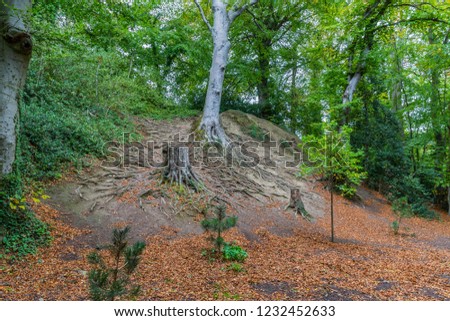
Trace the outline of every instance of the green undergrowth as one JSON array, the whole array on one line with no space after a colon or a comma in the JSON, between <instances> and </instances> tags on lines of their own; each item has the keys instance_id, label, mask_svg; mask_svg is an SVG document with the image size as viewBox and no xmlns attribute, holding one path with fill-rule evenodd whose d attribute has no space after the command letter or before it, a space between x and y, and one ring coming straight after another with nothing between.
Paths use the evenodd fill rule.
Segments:
<instances>
[{"instance_id":1,"label":"green undergrowth","mask_svg":"<svg viewBox=\"0 0 450 321\"><path fill-rule=\"evenodd\" d=\"M24 198L23 185L19 174L13 173L0 179L0 258L12 261L29 254L35 254L39 246L44 246L50 244L51 238L48 225L38 219L32 211Z\"/></svg>"},{"instance_id":2,"label":"green undergrowth","mask_svg":"<svg viewBox=\"0 0 450 321\"><path fill-rule=\"evenodd\" d=\"M86 55L65 52L48 54L44 50L38 52L31 62L20 106L20 120L18 126L18 139L15 168L15 174L2 178L0 186L0 255L15 258L36 253L38 247L50 243L49 227L35 216L23 196L45 187L46 182L62 178L69 169L81 170L91 165L93 159L105 157L104 150L108 142L123 140L124 134L131 133L131 140L137 140L141 138L136 132L134 117L145 117L159 119L166 119L191 117L199 113L186 107L178 107L170 104L140 79L129 77L127 73L121 72L121 61L112 55L103 52ZM99 59L100 53L103 58Z\"/></svg>"}]
</instances>

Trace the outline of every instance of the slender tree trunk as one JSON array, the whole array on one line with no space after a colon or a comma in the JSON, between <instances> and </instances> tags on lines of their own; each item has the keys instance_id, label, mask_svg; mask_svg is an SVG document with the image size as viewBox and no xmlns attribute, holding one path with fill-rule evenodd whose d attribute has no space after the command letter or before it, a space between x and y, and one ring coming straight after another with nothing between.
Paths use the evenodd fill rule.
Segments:
<instances>
[{"instance_id":1,"label":"slender tree trunk","mask_svg":"<svg viewBox=\"0 0 450 321\"><path fill-rule=\"evenodd\" d=\"M446 143L447 147L447 174L447 185L448 183L447 192L448 212L449 217L450 215L450 103L447 103L447 139Z\"/></svg>"},{"instance_id":2,"label":"slender tree trunk","mask_svg":"<svg viewBox=\"0 0 450 321\"><path fill-rule=\"evenodd\" d=\"M271 39L264 39L261 44L262 48L259 50L258 57L260 73L260 80L257 88L258 90L258 101L260 108L260 113L262 118L267 119L274 114L273 113L272 107L269 102L270 94L269 83L270 67L269 54L268 52L271 48Z\"/></svg>"},{"instance_id":3,"label":"slender tree trunk","mask_svg":"<svg viewBox=\"0 0 450 321\"><path fill-rule=\"evenodd\" d=\"M0 3L0 30L1 34L0 41L0 176L10 173L15 159L16 145L16 124L18 120L18 103L21 89L24 83L29 62L32 50L32 41L25 22L25 17L31 7L31 0L2 0Z\"/></svg>"},{"instance_id":4,"label":"slender tree trunk","mask_svg":"<svg viewBox=\"0 0 450 321\"><path fill-rule=\"evenodd\" d=\"M330 193L330 216L331 242L335 243L334 223L334 181L333 162L332 153L330 152L329 156L328 154L329 159L330 171L329 183ZM331 143L333 143L333 140L331 135Z\"/></svg>"},{"instance_id":5,"label":"slender tree trunk","mask_svg":"<svg viewBox=\"0 0 450 321\"><path fill-rule=\"evenodd\" d=\"M343 96L343 104L345 104L350 103L353 99L354 92L356 91L356 88L362 77L362 73L360 72L355 72L350 78L349 76L349 81Z\"/></svg>"},{"instance_id":6,"label":"slender tree trunk","mask_svg":"<svg viewBox=\"0 0 450 321\"><path fill-rule=\"evenodd\" d=\"M450 217L450 186L449 185L447 189L448 189L447 193L448 193L447 197L448 207L448 214Z\"/></svg>"}]
</instances>

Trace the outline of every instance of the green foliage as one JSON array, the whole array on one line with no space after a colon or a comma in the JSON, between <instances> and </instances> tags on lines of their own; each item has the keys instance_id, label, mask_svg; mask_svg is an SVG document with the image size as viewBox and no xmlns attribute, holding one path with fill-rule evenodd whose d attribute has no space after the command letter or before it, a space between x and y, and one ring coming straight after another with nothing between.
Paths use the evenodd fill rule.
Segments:
<instances>
[{"instance_id":1,"label":"green foliage","mask_svg":"<svg viewBox=\"0 0 450 321\"><path fill-rule=\"evenodd\" d=\"M235 216L230 217L226 215L226 207L223 205L221 205L216 208L215 217L201 221L201 225L205 230L216 234L210 238L215 247L215 252L218 256L218 254L222 253L222 249L226 243L222 236L223 232L237 225L237 217Z\"/></svg>"},{"instance_id":2,"label":"green foliage","mask_svg":"<svg viewBox=\"0 0 450 321\"><path fill-rule=\"evenodd\" d=\"M375 101L362 112L361 119L356 123L356 127L352 134L352 144L358 148L364 148L365 154L363 164L367 171L367 184L371 187L385 194L392 200L400 199L406 197L415 215L431 219L436 218L436 213L428 209L427 203L431 201L431 192L434 188L433 184L436 180L436 176L434 171L426 168L425 166L416 167L416 171L413 175L410 172L412 165L404 146L404 138L400 123L393 112L389 110L377 101Z\"/></svg>"},{"instance_id":3,"label":"green foliage","mask_svg":"<svg viewBox=\"0 0 450 321\"><path fill-rule=\"evenodd\" d=\"M372 105L361 112L361 117L356 124L355 129L352 133L352 144L356 147L365 149L364 165L367 171L367 185L380 191L388 189L393 179L401 176L408 171L408 161L406 157L402 141L402 136L401 125L392 112L377 102Z\"/></svg>"},{"instance_id":4,"label":"green foliage","mask_svg":"<svg viewBox=\"0 0 450 321\"><path fill-rule=\"evenodd\" d=\"M38 219L30 209L23 195L23 188L20 176L15 173L0 178L0 257L4 255L10 259L19 258L29 254L35 254L37 250L38 246L48 245L51 240L49 226Z\"/></svg>"},{"instance_id":5,"label":"green foliage","mask_svg":"<svg viewBox=\"0 0 450 321\"><path fill-rule=\"evenodd\" d=\"M226 243L223 248L223 258L228 261L231 261L244 262L245 260L248 256L247 252L237 245L231 244Z\"/></svg>"},{"instance_id":6,"label":"green foliage","mask_svg":"<svg viewBox=\"0 0 450 321\"><path fill-rule=\"evenodd\" d=\"M115 229L113 232L112 243L108 248L110 257L106 259L101 256L98 252L91 252L88 256L88 261L96 267L89 272L89 277L90 295L93 300L98 301L113 301L117 298L122 298L126 296L131 297L136 297L140 291L140 287L131 284L130 277L132 273L136 270L140 261L142 253L145 247L145 242L137 242L128 247L128 235L130 228L126 227L123 229Z\"/></svg>"},{"instance_id":7,"label":"green foliage","mask_svg":"<svg viewBox=\"0 0 450 321\"><path fill-rule=\"evenodd\" d=\"M227 270L233 271L238 273L241 272L245 271L244 267L240 264L235 262L227 266Z\"/></svg>"},{"instance_id":8,"label":"green foliage","mask_svg":"<svg viewBox=\"0 0 450 321\"><path fill-rule=\"evenodd\" d=\"M397 235L401 226L402 219L410 217L414 215L412 206L408 203L408 201L407 197L403 197L393 201L392 206L396 220L392 222L391 226L393 231L395 235Z\"/></svg>"},{"instance_id":9,"label":"green foliage","mask_svg":"<svg viewBox=\"0 0 450 321\"><path fill-rule=\"evenodd\" d=\"M265 131L259 126L255 123L252 123L249 127L245 129L245 133L247 134L254 139L258 141L263 141L265 137L267 134L267 132Z\"/></svg>"},{"instance_id":10,"label":"green foliage","mask_svg":"<svg viewBox=\"0 0 450 321\"><path fill-rule=\"evenodd\" d=\"M89 96L89 92L83 88L92 88L92 83L82 76L86 72L81 72L81 68L89 70L89 61L83 62L73 62L70 57L42 57L45 64L45 69L36 62L31 65L21 107L20 130L20 142L21 154L17 161L19 170L27 177L38 180L59 178L63 170L72 164L79 168L89 163L83 157L87 155L97 157L103 156L103 147L106 142L120 139L124 132L131 132L134 126L128 118L105 106L97 104L94 98Z\"/></svg>"},{"instance_id":11,"label":"green foliage","mask_svg":"<svg viewBox=\"0 0 450 321\"><path fill-rule=\"evenodd\" d=\"M360 163L364 153L360 150L355 151L350 144L350 139L351 129L348 127L344 127L339 131L335 130L332 124L325 128L325 134L317 137L311 135L303 137L301 146L306 159L300 166L300 175L305 176L316 174L321 175L324 179L328 180L332 177L333 186L346 197L351 198L355 196L356 192L356 187L360 185L366 175Z\"/></svg>"}]
</instances>

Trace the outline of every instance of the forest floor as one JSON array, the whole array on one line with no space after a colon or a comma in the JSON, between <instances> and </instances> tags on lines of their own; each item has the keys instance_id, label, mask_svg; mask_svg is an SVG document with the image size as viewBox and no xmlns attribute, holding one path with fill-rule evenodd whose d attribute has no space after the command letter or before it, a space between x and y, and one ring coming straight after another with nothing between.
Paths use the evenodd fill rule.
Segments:
<instances>
[{"instance_id":1,"label":"forest floor","mask_svg":"<svg viewBox=\"0 0 450 321\"><path fill-rule=\"evenodd\" d=\"M0 300L89 300L87 275L90 268L86 254L109 242L113 227L131 226L133 239L145 239L147 246L134 280L142 286L141 300L450 300L450 218L442 212L440 221L429 221L418 218L404 219L400 235L394 235L390 227L394 217L390 206L382 195L364 188L359 189L360 201L353 202L339 196L335 197L335 220L336 242L330 242L329 194L320 182L301 180L295 176L296 169L283 167L284 161L293 157L293 153L274 149L273 166L264 161L254 168L224 167L200 167L195 169L203 180L207 189L198 193L161 184L157 169L139 163L143 156L132 153L129 167L110 167L97 163L80 174L74 174L50 187L51 201L33 205L39 217L50 224L54 241L36 255L11 264L0 265ZM238 226L225 234L225 240L234 240L248 252L249 257L242 265L242 270L234 272L229 262L213 261L202 255L203 249L212 247L198 224L216 198L227 204L228 213L239 216ZM242 113L228 112L223 115L223 122L228 134L235 140L249 140L253 134L248 129L251 123L271 134L277 143L294 138L270 123ZM139 120L143 141L155 141L155 158L162 157L160 147L176 133L186 138L195 119L166 121ZM306 209L315 218L311 223L286 209L290 188L300 188ZM114 146L119 154L123 147L118 143ZM144 156L151 149L145 143ZM257 149L260 156L265 152Z\"/></svg>"}]
</instances>

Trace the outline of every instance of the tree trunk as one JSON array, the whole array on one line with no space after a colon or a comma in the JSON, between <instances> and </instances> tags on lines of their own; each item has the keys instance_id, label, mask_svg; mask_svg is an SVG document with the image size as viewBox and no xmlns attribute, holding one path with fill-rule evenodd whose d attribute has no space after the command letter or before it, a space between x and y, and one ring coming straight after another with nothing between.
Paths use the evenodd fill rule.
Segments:
<instances>
[{"instance_id":1,"label":"tree trunk","mask_svg":"<svg viewBox=\"0 0 450 321\"><path fill-rule=\"evenodd\" d=\"M267 119L274 114L273 113L272 107L269 102L270 95L269 82L270 69L269 52L271 48L271 39L264 39L261 44L262 48L258 52L258 59L259 63L260 75L259 83L257 88L258 92L258 101L260 108L260 113L262 118Z\"/></svg>"},{"instance_id":2,"label":"tree trunk","mask_svg":"<svg viewBox=\"0 0 450 321\"><path fill-rule=\"evenodd\" d=\"M351 52L349 60L349 70L354 70L349 77L347 86L343 96L344 114L344 124L349 122L350 106L344 106L353 100L353 95L356 90L356 88L362 77L366 68L367 60L368 55L373 47L374 43L375 31L374 29L378 22L383 18L384 14L393 1L391 0L376 0L366 8L362 21L366 21L367 25L365 26L361 40L364 45L364 48L360 55L356 68L352 68L353 64L353 59L355 52ZM351 47L354 51L359 40L355 39Z\"/></svg>"},{"instance_id":3,"label":"tree trunk","mask_svg":"<svg viewBox=\"0 0 450 321\"><path fill-rule=\"evenodd\" d=\"M345 104L350 103L353 99L353 95L356 90L356 88L362 77L362 73L361 72L357 72L350 77L349 76L349 81L343 96L343 104Z\"/></svg>"},{"instance_id":4,"label":"tree trunk","mask_svg":"<svg viewBox=\"0 0 450 321\"><path fill-rule=\"evenodd\" d=\"M447 194L448 193L447 197L448 207L448 214L450 217L450 186L448 186L448 190Z\"/></svg>"},{"instance_id":5,"label":"tree trunk","mask_svg":"<svg viewBox=\"0 0 450 321\"><path fill-rule=\"evenodd\" d=\"M444 136L441 129L441 122L440 118L443 112L442 107L439 91L440 81L440 71L433 65L430 70L431 74L431 98L430 102L431 120L432 128L435 141L436 145L435 160L435 166L439 171L439 167L442 166L445 155L445 147ZM432 27L430 27L428 31L429 44L432 45L438 43L436 38Z\"/></svg>"},{"instance_id":6,"label":"tree trunk","mask_svg":"<svg viewBox=\"0 0 450 321\"><path fill-rule=\"evenodd\" d=\"M344 92L343 98L344 112L341 125L343 125L348 124L349 120L350 112L350 106L347 105L353 100L353 95L356 90L356 88L362 77L362 72L356 72L350 77L349 78L348 84Z\"/></svg>"},{"instance_id":7,"label":"tree trunk","mask_svg":"<svg viewBox=\"0 0 450 321\"><path fill-rule=\"evenodd\" d=\"M32 50L32 41L26 25L24 21L26 15L31 8L31 0L2 0L0 3L0 29L1 33L0 42L0 176L10 173L15 159L16 145L16 125L18 118L18 102L21 89L24 83L29 62Z\"/></svg>"},{"instance_id":8,"label":"tree trunk","mask_svg":"<svg viewBox=\"0 0 450 321\"><path fill-rule=\"evenodd\" d=\"M204 131L206 138L210 142L217 142L226 147L230 142L220 122L220 108L225 72L228 62L228 58L231 44L228 38L230 27L234 20L250 5L254 5L258 0L252 0L247 4L240 7L232 6L234 7L227 12L227 1L221 0L212 0L213 22L213 26L210 25L198 1L193 0L199 9L203 19L210 30L212 35L214 48L213 51L212 65L210 71L208 86L203 115L200 125L200 130Z\"/></svg>"},{"instance_id":9,"label":"tree trunk","mask_svg":"<svg viewBox=\"0 0 450 321\"><path fill-rule=\"evenodd\" d=\"M224 78L231 44L228 38L228 34L231 23L228 14L225 2L215 0L213 3L214 23L212 29L212 34L214 46L212 62L209 79L207 92L204 109L203 117L200 124L200 129L203 130L208 141L213 142L219 142L224 146L228 145L229 140L226 135L221 124L219 116Z\"/></svg>"}]
</instances>

